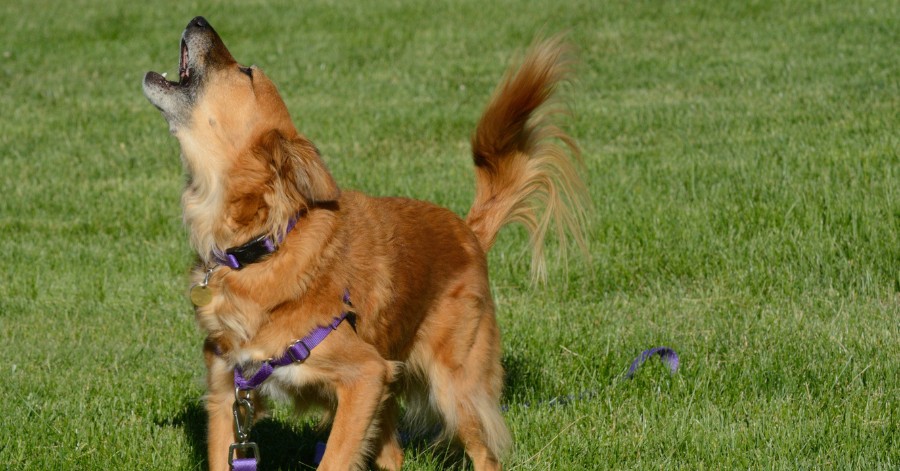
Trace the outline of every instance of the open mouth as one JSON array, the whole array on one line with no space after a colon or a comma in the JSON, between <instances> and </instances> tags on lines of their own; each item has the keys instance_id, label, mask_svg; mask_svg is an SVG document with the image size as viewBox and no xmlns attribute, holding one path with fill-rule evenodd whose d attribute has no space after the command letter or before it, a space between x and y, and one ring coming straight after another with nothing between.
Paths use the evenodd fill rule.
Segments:
<instances>
[{"instance_id":1,"label":"open mouth","mask_svg":"<svg viewBox=\"0 0 900 471\"><path fill-rule=\"evenodd\" d=\"M190 77L190 70L188 66L188 47L186 42L183 38L181 41L181 50L179 68L179 84L186 84Z\"/></svg>"},{"instance_id":2,"label":"open mouth","mask_svg":"<svg viewBox=\"0 0 900 471\"><path fill-rule=\"evenodd\" d=\"M147 99L162 112L171 123L185 119L198 95L202 92L201 87L204 78L212 66L222 62L230 64L233 60L216 33L203 17L195 17L187 26L181 35L178 68L168 79L165 74L150 71L145 74L143 82L143 92Z\"/></svg>"},{"instance_id":3,"label":"open mouth","mask_svg":"<svg viewBox=\"0 0 900 471\"><path fill-rule=\"evenodd\" d=\"M148 72L146 79L147 81L159 87L166 89L170 89L187 86L190 82L191 76L191 71L189 67L189 51L186 41L182 38L180 48L180 57L178 71L178 81L174 81L168 80L166 73L160 74L156 72Z\"/></svg>"}]
</instances>

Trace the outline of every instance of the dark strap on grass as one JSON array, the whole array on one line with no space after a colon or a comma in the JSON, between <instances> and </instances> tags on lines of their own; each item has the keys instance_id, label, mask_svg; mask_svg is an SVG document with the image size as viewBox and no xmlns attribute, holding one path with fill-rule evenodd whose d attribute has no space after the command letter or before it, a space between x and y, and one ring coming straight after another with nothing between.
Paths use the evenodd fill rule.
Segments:
<instances>
[{"instance_id":1,"label":"dark strap on grass","mask_svg":"<svg viewBox=\"0 0 900 471\"><path fill-rule=\"evenodd\" d=\"M626 374L626 378L631 379L638 368L648 359L654 355L659 355L660 359L670 370L674 374L678 369L680 360L677 354L673 349L666 347L657 347L643 351L631 364Z\"/></svg>"}]
</instances>

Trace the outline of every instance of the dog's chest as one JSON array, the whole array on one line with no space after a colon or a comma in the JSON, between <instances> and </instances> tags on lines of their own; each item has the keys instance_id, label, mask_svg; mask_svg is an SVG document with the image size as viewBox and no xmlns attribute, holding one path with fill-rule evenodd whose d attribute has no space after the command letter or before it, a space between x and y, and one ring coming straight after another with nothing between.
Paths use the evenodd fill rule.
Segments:
<instances>
[{"instance_id":1,"label":"dog's chest","mask_svg":"<svg viewBox=\"0 0 900 471\"><path fill-rule=\"evenodd\" d=\"M291 398L295 398L302 389L314 382L314 375L308 366L301 364L293 364L276 369L270 378L260 386L260 392L264 395L272 399L280 401L287 401Z\"/></svg>"},{"instance_id":2,"label":"dog's chest","mask_svg":"<svg viewBox=\"0 0 900 471\"><path fill-rule=\"evenodd\" d=\"M263 395L275 400L282 401L297 397L298 393L308 386L319 383L321 378L316 374L315 369L304 363L297 362L286 365L274 367L270 376L258 386L258 391ZM260 355L256 352L252 352L248 350L238 350L236 357L245 360L240 363L244 366L243 375L248 378L252 377L259 371L261 362L249 360Z\"/></svg>"}]
</instances>

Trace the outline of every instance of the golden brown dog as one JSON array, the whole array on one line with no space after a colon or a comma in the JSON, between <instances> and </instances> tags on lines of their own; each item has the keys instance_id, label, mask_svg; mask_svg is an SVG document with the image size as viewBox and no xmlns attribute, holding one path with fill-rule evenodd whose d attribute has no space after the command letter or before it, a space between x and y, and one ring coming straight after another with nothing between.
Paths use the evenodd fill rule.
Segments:
<instances>
[{"instance_id":1,"label":"golden brown dog","mask_svg":"<svg viewBox=\"0 0 900 471\"><path fill-rule=\"evenodd\" d=\"M150 71L143 80L144 95L163 113L180 144L188 179L182 198L184 219L200 261L192 274L194 287L206 294L195 299L197 320L206 334L207 393L209 465L212 470L226 469L234 438L232 407L235 397L234 369L255 370L263 361L281 356L287 347L348 309L342 294L349 293L355 313L354 322L341 322L304 361L282 367L251 393L258 407L258 395L291 399L300 407L322 405L332 419L330 436L320 470L358 469L373 462L380 469L399 470L404 459L396 431L401 404L412 415L427 417L425 410L436 411L447 437L460 442L478 470L496 470L511 441L498 407L503 381L500 338L489 288L486 255L502 225L515 221L524 223L532 235L535 266L540 270L542 241L549 226L568 230L580 238L585 190L568 155L578 156L574 142L548 120L559 110L549 105L555 87L568 71L566 48L558 39L533 46L518 70L512 68L495 92L472 138L477 194L466 220L431 203L401 198L377 198L339 189L313 144L297 131L275 86L260 69L238 64L208 22L199 16L190 22L183 34L178 83ZM222 264L222 254L261 238L273 243L268 252L237 269Z\"/></svg>"}]
</instances>

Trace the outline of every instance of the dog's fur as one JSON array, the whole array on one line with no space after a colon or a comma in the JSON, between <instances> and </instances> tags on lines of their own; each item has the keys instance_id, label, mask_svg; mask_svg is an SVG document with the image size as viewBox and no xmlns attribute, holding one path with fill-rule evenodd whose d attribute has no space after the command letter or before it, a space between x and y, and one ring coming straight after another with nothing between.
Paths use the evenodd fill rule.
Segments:
<instances>
[{"instance_id":1,"label":"dog's fur","mask_svg":"<svg viewBox=\"0 0 900 471\"><path fill-rule=\"evenodd\" d=\"M254 393L293 400L298 406L321 405L331 414L331 434L320 470L359 469L371 461L381 469L399 470L403 457L397 434L398 399L415 415L425 409L436 411L446 435L460 442L478 470L500 469L500 460L512 442L497 406L503 384L500 339L488 282L486 255L502 226L517 220L530 230L538 273L544 236L553 221L580 238L585 190L568 155L578 156L574 141L548 120L560 109L548 106L555 88L568 72L567 48L558 38L534 45L518 70L512 68L496 91L472 137L477 193L466 220L431 203L401 198L377 198L339 189L313 144L296 130L274 84L257 67L240 67L210 25L201 17L193 19L183 34L180 79L176 84L151 71L144 79L144 95L163 112L180 144L188 179L182 198L185 223L200 260L191 277L199 283L207 266L215 265L211 255L266 233L281 242L275 254L239 270L218 266L211 274L212 303L196 308L196 318L208 336L204 348L208 375L208 449L210 470L225 470L229 445L232 441L233 368L279 356L292 341L329 322L345 308L341 294L349 290L357 317L354 325L344 322L302 363L281 368ZM294 230L287 232L289 221L300 213Z\"/></svg>"}]
</instances>

